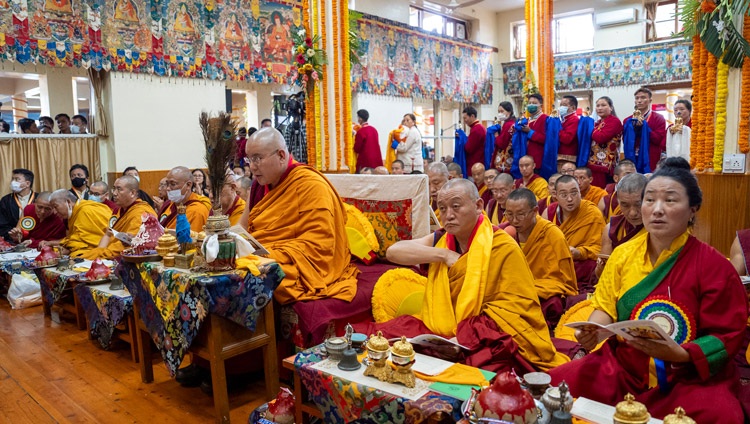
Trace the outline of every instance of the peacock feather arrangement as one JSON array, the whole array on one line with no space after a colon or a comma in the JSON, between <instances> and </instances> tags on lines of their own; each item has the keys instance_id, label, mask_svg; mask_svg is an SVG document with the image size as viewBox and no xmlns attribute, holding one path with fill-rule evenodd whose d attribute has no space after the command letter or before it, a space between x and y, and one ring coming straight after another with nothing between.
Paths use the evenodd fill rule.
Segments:
<instances>
[{"instance_id":1,"label":"peacock feather arrangement","mask_svg":"<svg viewBox=\"0 0 750 424\"><path fill-rule=\"evenodd\" d=\"M215 214L221 214L220 194L225 183L226 179L227 167L234 162L236 151L235 137L236 133L236 126L230 113L219 112L217 116L211 116L206 112L202 112L199 119L206 149L205 158L207 166L207 174L211 190L213 194L212 205Z\"/></svg>"}]
</instances>

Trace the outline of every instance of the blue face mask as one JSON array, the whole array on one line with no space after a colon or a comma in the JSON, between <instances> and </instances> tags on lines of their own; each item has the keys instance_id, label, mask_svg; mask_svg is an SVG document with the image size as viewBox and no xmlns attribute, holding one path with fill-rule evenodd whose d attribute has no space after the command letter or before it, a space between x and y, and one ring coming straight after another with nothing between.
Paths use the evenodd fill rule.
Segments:
<instances>
[{"instance_id":1,"label":"blue face mask","mask_svg":"<svg viewBox=\"0 0 750 424\"><path fill-rule=\"evenodd\" d=\"M537 113L539 106L535 104L529 104L526 109L532 115Z\"/></svg>"},{"instance_id":2,"label":"blue face mask","mask_svg":"<svg viewBox=\"0 0 750 424\"><path fill-rule=\"evenodd\" d=\"M93 201L101 204L102 200L101 196L97 195L90 195L88 200Z\"/></svg>"},{"instance_id":3,"label":"blue face mask","mask_svg":"<svg viewBox=\"0 0 750 424\"><path fill-rule=\"evenodd\" d=\"M558 109L558 111L561 116L565 116L568 112L568 107L566 106L560 106Z\"/></svg>"}]
</instances>

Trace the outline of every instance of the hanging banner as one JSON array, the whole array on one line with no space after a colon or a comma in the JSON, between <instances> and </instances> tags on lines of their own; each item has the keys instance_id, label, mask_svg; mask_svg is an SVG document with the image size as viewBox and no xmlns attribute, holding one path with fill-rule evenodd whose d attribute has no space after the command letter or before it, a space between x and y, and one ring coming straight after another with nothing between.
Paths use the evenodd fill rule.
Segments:
<instances>
[{"instance_id":1,"label":"hanging banner","mask_svg":"<svg viewBox=\"0 0 750 424\"><path fill-rule=\"evenodd\" d=\"M492 47L453 38L436 35L404 24L370 15L364 14L358 21L358 30L362 52L359 65L354 65L351 71L352 85L355 91L369 94L413 97L469 103L489 104L492 100Z\"/></svg>"},{"instance_id":2,"label":"hanging banner","mask_svg":"<svg viewBox=\"0 0 750 424\"><path fill-rule=\"evenodd\" d=\"M637 47L560 56L555 56L555 91L570 91L630 85L635 86L677 82L692 82L692 44L681 40ZM522 93L525 74L525 62L502 63L505 95L518 95Z\"/></svg>"}]
</instances>

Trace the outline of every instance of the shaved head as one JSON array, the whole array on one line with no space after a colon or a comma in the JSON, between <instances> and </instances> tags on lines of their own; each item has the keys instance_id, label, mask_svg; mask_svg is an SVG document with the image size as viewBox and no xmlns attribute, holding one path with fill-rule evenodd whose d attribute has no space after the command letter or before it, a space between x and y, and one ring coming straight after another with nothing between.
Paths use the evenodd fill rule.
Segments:
<instances>
[{"instance_id":1,"label":"shaved head","mask_svg":"<svg viewBox=\"0 0 750 424\"><path fill-rule=\"evenodd\" d=\"M447 179L449 175L448 167L443 163L441 162L436 162L429 165L426 172L428 175L433 174L441 175L446 177Z\"/></svg>"},{"instance_id":2,"label":"shaved head","mask_svg":"<svg viewBox=\"0 0 750 424\"><path fill-rule=\"evenodd\" d=\"M373 174L376 175L389 175L388 169L384 166L378 166L373 170Z\"/></svg>"},{"instance_id":3,"label":"shaved head","mask_svg":"<svg viewBox=\"0 0 750 424\"><path fill-rule=\"evenodd\" d=\"M139 199L139 183L133 176L125 175L117 179L114 184L114 191L113 199L116 204L122 208L126 208L133 204L137 200Z\"/></svg>"},{"instance_id":4,"label":"shaved head","mask_svg":"<svg viewBox=\"0 0 750 424\"><path fill-rule=\"evenodd\" d=\"M55 191L50 194L50 201L54 202L58 202L70 201L74 203L79 199L76 196L68 190L64 189L60 189Z\"/></svg>"},{"instance_id":5,"label":"shaved head","mask_svg":"<svg viewBox=\"0 0 750 424\"><path fill-rule=\"evenodd\" d=\"M446 192L453 189L460 189L468 196L471 201L477 201L480 197L478 191L474 183L466 179L460 178L455 178L450 180L444 184L440 191L441 193Z\"/></svg>"},{"instance_id":6,"label":"shaved head","mask_svg":"<svg viewBox=\"0 0 750 424\"><path fill-rule=\"evenodd\" d=\"M433 163L428 166L426 174L428 175L430 198L436 202L438 193L443 186L449 179L449 173L446 165L442 163Z\"/></svg>"},{"instance_id":7,"label":"shaved head","mask_svg":"<svg viewBox=\"0 0 750 424\"><path fill-rule=\"evenodd\" d=\"M246 146L246 151L247 153L250 149L249 145L253 144L257 147L265 148L270 150L279 149L288 153L285 140L282 134L274 128L270 127L266 127L255 132L248 140Z\"/></svg>"},{"instance_id":8,"label":"shaved head","mask_svg":"<svg viewBox=\"0 0 750 424\"><path fill-rule=\"evenodd\" d=\"M118 181L120 181L124 187L125 187L131 190L139 190L139 184L138 180L134 177L130 175L124 175L117 179L115 183L116 186Z\"/></svg>"},{"instance_id":9,"label":"shaved head","mask_svg":"<svg viewBox=\"0 0 750 424\"><path fill-rule=\"evenodd\" d=\"M527 179L533 176L536 165L533 156L527 155L519 159L519 169L521 174L524 179Z\"/></svg>"},{"instance_id":10,"label":"shaved head","mask_svg":"<svg viewBox=\"0 0 750 424\"><path fill-rule=\"evenodd\" d=\"M249 161L250 169L257 181L262 185L276 185L280 180L282 175L288 170L290 155L286 145L285 139L279 131L271 127L267 127L255 132L248 140L246 146L246 153Z\"/></svg>"},{"instance_id":11,"label":"shaved head","mask_svg":"<svg viewBox=\"0 0 750 424\"><path fill-rule=\"evenodd\" d=\"M179 166L172 169L167 175L167 179L173 179L184 183L187 182L193 182L193 175L190 169L183 166Z\"/></svg>"},{"instance_id":12,"label":"shaved head","mask_svg":"<svg viewBox=\"0 0 750 424\"><path fill-rule=\"evenodd\" d=\"M93 189L100 189L105 192L109 190L109 187L107 183L103 181L98 181L94 183L93 183L90 188Z\"/></svg>"},{"instance_id":13,"label":"shaved head","mask_svg":"<svg viewBox=\"0 0 750 424\"><path fill-rule=\"evenodd\" d=\"M493 184L511 184L515 183L513 178L510 174L502 173L494 177Z\"/></svg>"},{"instance_id":14,"label":"shaved head","mask_svg":"<svg viewBox=\"0 0 750 424\"><path fill-rule=\"evenodd\" d=\"M40 193L36 195L37 202L40 201L49 202L51 194L51 192L46 191Z\"/></svg>"},{"instance_id":15,"label":"shaved head","mask_svg":"<svg viewBox=\"0 0 750 424\"><path fill-rule=\"evenodd\" d=\"M454 162L452 162L446 165L449 172L449 178L451 179L458 178L462 178L462 170L460 166Z\"/></svg>"}]
</instances>

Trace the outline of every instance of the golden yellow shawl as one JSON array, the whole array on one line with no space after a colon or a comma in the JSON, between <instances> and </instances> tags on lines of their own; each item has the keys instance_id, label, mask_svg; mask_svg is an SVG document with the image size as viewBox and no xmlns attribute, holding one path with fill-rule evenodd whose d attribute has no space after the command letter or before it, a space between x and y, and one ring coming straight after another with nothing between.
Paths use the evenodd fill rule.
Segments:
<instances>
[{"instance_id":1,"label":"golden yellow shawl","mask_svg":"<svg viewBox=\"0 0 750 424\"><path fill-rule=\"evenodd\" d=\"M556 295L574 296L578 294L574 263L565 237L560 229L549 221L537 216L537 221L522 249L534 277L534 282L540 299L547 299Z\"/></svg>"},{"instance_id":2,"label":"golden yellow shawl","mask_svg":"<svg viewBox=\"0 0 750 424\"><path fill-rule=\"evenodd\" d=\"M585 200L581 200L580 207L572 214L560 224L558 218L557 213L550 219L560 227L569 245L579 249L583 257L582 260L596 260L601 250L601 239L603 230L606 225L602 214L596 205L589 201Z\"/></svg>"},{"instance_id":3,"label":"golden yellow shawl","mask_svg":"<svg viewBox=\"0 0 750 424\"><path fill-rule=\"evenodd\" d=\"M124 213L122 208L112 217L117 219L111 227L117 231L136 235L140 228L142 221L142 214L147 213L156 216L154 209L147 203L138 198ZM124 244L116 238L112 237L109 244L106 248L95 248L82 255L83 258L92 260L97 258L108 259L112 259L120 255L125 248Z\"/></svg>"},{"instance_id":4,"label":"golden yellow shawl","mask_svg":"<svg viewBox=\"0 0 750 424\"><path fill-rule=\"evenodd\" d=\"M67 236L59 243L63 246L71 251L70 255L73 257L80 257L85 254L90 250L96 248L109 225L109 220L112 215L112 210L105 204L87 200L79 200L73 208L71 216L68 220L68 231Z\"/></svg>"}]
</instances>

